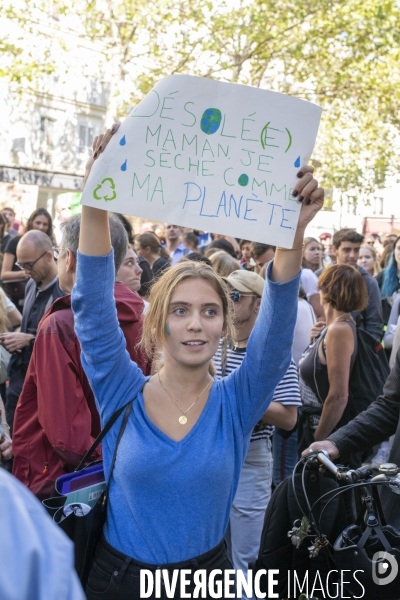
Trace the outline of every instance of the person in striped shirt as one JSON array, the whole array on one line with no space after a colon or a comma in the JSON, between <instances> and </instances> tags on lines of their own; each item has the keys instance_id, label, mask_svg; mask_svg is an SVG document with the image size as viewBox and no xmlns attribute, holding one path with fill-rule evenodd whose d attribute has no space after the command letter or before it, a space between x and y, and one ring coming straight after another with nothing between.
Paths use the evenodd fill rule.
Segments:
<instances>
[{"instance_id":1,"label":"person in striped shirt","mask_svg":"<svg viewBox=\"0 0 400 600\"><path fill-rule=\"evenodd\" d=\"M226 536L229 554L235 569L247 570L249 564L257 559L265 511L271 496L272 464L271 440L275 425L290 431L296 423L298 408L301 404L297 367L292 359L286 374L276 388L272 402L252 433L249 449L242 469L236 494L230 513L230 518ZM229 284L231 298L233 302L236 336L234 348L225 349L222 340L213 359L217 378L223 378L240 366L245 356L247 343L257 318L259 310L264 281L260 275L249 271L236 270L224 280Z\"/></svg>"}]
</instances>

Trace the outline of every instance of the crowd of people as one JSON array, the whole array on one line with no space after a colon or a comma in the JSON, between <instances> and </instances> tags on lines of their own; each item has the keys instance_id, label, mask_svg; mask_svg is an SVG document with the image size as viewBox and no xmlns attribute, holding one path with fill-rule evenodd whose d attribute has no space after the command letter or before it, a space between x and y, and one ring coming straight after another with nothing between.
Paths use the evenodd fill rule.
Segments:
<instances>
[{"instance_id":1,"label":"crowd of people","mask_svg":"<svg viewBox=\"0 0 400 600\"><path fill-rule=\"evenodd\" d=\"M139 598L139 570L164 565L173 568L246 569L257 557L264 515L273 489L291 473L302 452L326 447L334 458L343 455L348 462L362 451L375 466L387 461L398 421L399 387L392 383L400 377L400 361L396 359L400 338L400 237L365 236L349 228L304 239L306 227L323 204L323 194L310 167L302 167L295 190L304 200L292 250L169 224L148 223L135 233L127 217L87 207L64 223L60 239L55 239L51 215L44 209L36 209L23 228L11 207L1 209L0 372L2 442L0 446L2 465L41 501L51 496L57 477L74 470L112 414L134 398L132 414L120 444L110 490L106 525L87 584L86 598ZM358 351L357 329L365 330L378 346L382 342L394 368L378 402L369 397L371 407L359 416L351 410L350 379ZM118 436L118 428L113 428L91 460L102 458L107 477ZM114 131L95 139L94 150L105 148ZM96 154L86 167L88 175Z\"/></svg>"}]
</instances>

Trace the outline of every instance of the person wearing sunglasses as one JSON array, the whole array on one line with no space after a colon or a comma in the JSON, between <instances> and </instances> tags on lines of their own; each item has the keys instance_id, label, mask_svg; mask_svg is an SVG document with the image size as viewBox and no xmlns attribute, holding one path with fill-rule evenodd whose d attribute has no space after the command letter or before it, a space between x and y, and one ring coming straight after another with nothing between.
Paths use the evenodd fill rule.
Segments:
<instances>
[{"instance_id":1,"label":"person wearing sunglasses","mask_svg":"<svg viewBox=\"0 0 400 600\"><path fill-rule=\"evenodd\" d=\"M228 548L228 554L236 570L247 570L249 564L257 559L260 539L265 513L271 494L272 470L272 435L276 426L289 431L295 426L297 419L297 411L301 404L299 384L296 365L292 359L288 370L276 388L272 402L254 429L250 440L250 444L241 473L237 490L230 512L229 526L225 537ZM246 354L248 340L258 317L265 282L261 276L253 272L241 269L233 272L224 278L230 289L229 296L233 304L235 331L234 346L225 350L221 342L213 359L216 370L216 378L220 379L228 375L242 364Z\"/></svg>"},{"instance_id":2,"label":"person wearing sunglasses","mask_svg":"<svg viewBox=\"0 0 400 600\"><path fill-rule=\"evenodd\" d=\"M18 307L21 311L24 301L25 290L29 277L25 277L23 271L16 265L17 257L17 248L22 235L8 235L4 239L1 248L4 255L1 271L1 278L3 282L3 286L7 294ZM34 230L43 231L53 242L53 228L51 216L45 208L37 208L30 216L26 224L25 233ZM9 214L10 219L12 214Z\"/></svg>"},{"instance_id":3,"label":"person wearing sunglasses","mask_svg":"<svg viewBox=\"0 0 400 600\"><path fill-rule=\"evenodd\" d=\"M53 253L52 241L47 234L38 230L31 230L20 239L17 248L17 265L24 270L26 275L30 277L26 287L20 332L8 332L0 335L0 342L8 352L12 354L9 365L9 384L6 397L6 407L7 421L12 430L16 405L22 389L31 355L37 329L41 318L56 298L64 295L58 284L57 267Z\"/></svg>"}]
</instances>

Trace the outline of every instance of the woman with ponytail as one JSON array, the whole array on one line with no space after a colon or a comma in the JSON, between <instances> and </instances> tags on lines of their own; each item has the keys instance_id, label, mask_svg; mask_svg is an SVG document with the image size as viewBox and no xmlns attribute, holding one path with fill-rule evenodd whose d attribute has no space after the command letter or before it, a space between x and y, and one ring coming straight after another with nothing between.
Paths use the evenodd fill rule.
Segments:
<instances>
[{"instance_id":1,"label":"woman with ponytail","mask_svg":"<svg viewBox=\"0 0 400 600\"><path fill-rule=\"evenodd\" d=\"M172 264L168 253L163 246L162 247L156 234L152 232L146 232L135 237L135 250L138 256L145 258L149 263L153 273L154 277L156 277L166 268Z\"/></svg>"}]
</instances>

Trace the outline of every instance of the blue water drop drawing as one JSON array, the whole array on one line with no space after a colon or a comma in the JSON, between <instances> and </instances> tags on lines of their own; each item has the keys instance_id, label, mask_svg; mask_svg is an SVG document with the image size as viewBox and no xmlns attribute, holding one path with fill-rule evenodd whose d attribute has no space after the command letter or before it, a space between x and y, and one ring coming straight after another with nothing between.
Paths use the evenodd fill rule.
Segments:
<instances>
[{"instance_id":1,"label":"blue water drop drawing","mask_svg":"<svg viewBox=\"0 0 400 600\"><path fill-rule=\"evenodd\" d=\"M119 143L122 147L123 146L126 144L126 139L125 134L121 139Z\"/></svg>"},{"instance_id":2,"label":"blue water drop drawing","mask_svg":"<svg viewBox=\"0 0 400 600\"><path fill-rule=\"evenodd\" d=\"M121 167L121 171L126 171L127 169L127 160L125 160L125 162L121 165L120 169Z\"/></svg>"},{"instance_id":3,"label":"blue water drop drawing","mask_svg":"<svg viewBox=\"0 0 400 600\"><path fill-rule=\"evenodd\" d=\"M294 165L297 169L298 168L301 166L300 160L300 157L299 155L294 164Z\"/></svg>"}]
</instances>

